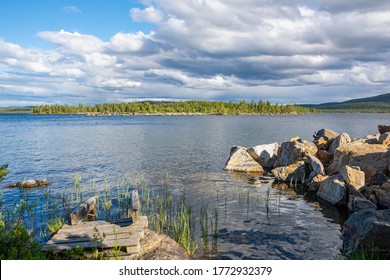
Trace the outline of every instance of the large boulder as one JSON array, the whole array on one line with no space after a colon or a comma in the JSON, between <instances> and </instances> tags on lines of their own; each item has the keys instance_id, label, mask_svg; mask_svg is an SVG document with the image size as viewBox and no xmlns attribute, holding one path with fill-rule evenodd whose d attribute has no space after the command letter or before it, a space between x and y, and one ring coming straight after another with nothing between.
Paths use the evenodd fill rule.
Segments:
<instances>
[{"instance_id":1,"label":"large boulder","mask_svg":"<svg viewBox=\"0 0 390 280\"><path fill-rule=\"evenodd\" d=\"M273 168L276 160L279 147L279 144L275 142L275 143L260 145L250 148L247 151L262 167L267 168Z\"/></svg>"},{"instance_id":2,"label":"large boulder","mask_svg":"<svg viewBox=\"0 0 390 280\"><path fill-rule=\"evenodd\" d=\"M295 163L287 166L285 166L274 168L271 172L275 177L276 181L287 182L302 182L306 173L306 169L305 162L303 161L299 161Z\"/></svg>"},{"instance_id":3,"label":"large boulder","mask_svg":"<svg viewBox=\"0 0 390 280\"><path fill-rule=\"evenodd\" d=\"M252 158L250 154L246 151L246 148L242 147L232 147L230 156L225 165L224 170L229 171L247 172L254 173L263 173L264 171L261 165Z\"/></svg>"},{"instance_id":4,"label":"large boulder","mask_svg":"<svg viewBox=\"0 0 390 280\"><path fill-rule=\"evenodd\" d=\"M342 133L342 134L333 139L332 143L330 145L327 150L329 153L334 154L337 148L338 148L342 146L351 142L351 140L350 136L346 133Z\"/></svg>"},{"instance_id":5,"label":"large boulder","mask_svg":"<svg viewBox=\"0 0 390 280\"><path fill-rule=\"evenodd\" d=\"M341 146L337 149L334 155L334 160L327 169L327 173L330 174L340 173L343 167L347 165L352 166L358 166L365 174L365 178L366 182L369 182L370 178L375 174L379 172L385 173L388 169L390 158L390 153L388 150L388 148L382 145L361 143L352 142Z\"/></svg>"},{"instance_id":6,"label":"large boulder","mask_svg":"<svg viewBox=\"0 0 390 280\"><path fill-rule=\"evenodd\" d=\"M346 188L345 184L341 175L335 175L326 179L320 183L319 188L317 192L317 196L335 205L346 205L346 201L347 195Z\"/></svg>"},{"instance_id":7,"label":"large boulder","mask_svg":"<svg viewBox=\"0 0 390 280\"><path fill-rule=\"evenodd\" d=\"M294 138L289 142L283 142L279 148L278 153L278 157L275 163L275 167L286 166L290 165L302 160L308 155L315 155L318 150L314 143L298 138Z\"/></svg>"},{"instance_id":8,"label":"large boulder","mask_svg":"<svg viewBox=\"0 0 390 280\"><path fill-rule=\"evenodd\" d=\"M374 249L386 251L390 251L390 209L380 210L367 209L367 210L358 211L352 214L344 224L342 232L343 246L343 252L348 255L360 248L367 250L372 250Z\"/></svg>"},{"instance_id":9,"label":"large boulder","mask_svg":"<svg viewBox=\"0 0 390 280\"><path fill-rule=\"evenodd\" d=\"M361 171L359 167L352 167L347 165L343 167L342 168L340 172L340 173L346 183L352 186L356 189L359 189L365 185L365 173Z\"/></svg>"},{"instance_id":10,"label":"large boulder","mask_svg":"<svg viewBox=\"0 0 390 280\"><path fill-rule=\"evenodd\" d=\"M323 139L329 140L335 138L339 135L338 133L332 130L328 129L321 129L313 134L314 141L315 140L319 140L321 138L325 138Z\"/></svg>"}]
</instances>

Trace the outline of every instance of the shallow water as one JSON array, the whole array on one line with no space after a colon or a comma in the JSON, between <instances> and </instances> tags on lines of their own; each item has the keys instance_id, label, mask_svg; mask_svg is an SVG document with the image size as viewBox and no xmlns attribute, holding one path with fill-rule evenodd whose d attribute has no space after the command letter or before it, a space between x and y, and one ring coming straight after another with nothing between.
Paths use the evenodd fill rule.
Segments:
<instances>
[{"instance_id":1,"label":"shallow water","mask_svg":"<svg viewBox=\"0 0 390 280\"><path fill-rule=\"evenodd\" d=\"M207 204L209 210L218 209L218 238L209 257L223 259L332 259L338 257L341 244L340 235L340 224L344 219L337 209L302 197L296 198L272 188L267 180L224 172L223 168L232 146L237 145L249 147L260 144L286 141L297 135L312 141L312 133L324 127L340 132L348 132L353 138L376 133L377 124L387 124L388 114L320 114L296 116L134 116L88 117L81 115L0 115L0 164L9 164L9 173L1 184L3 186L27 179L47 178L51 182L50 189L54 193L73 188L73 179L78 172L81 176L83 184L89 185L95 180L97 188L102 188L104 180L112 187L124 180L134 185L142 176L156 191L162 185L161 181L168 173L174 191L185 192L194 208ZM19 200L20 192L16 189L2 189L6 208ZM29 192L30 197L42 196L42 190L36 189Z\"/></svg>"}]
</instances>

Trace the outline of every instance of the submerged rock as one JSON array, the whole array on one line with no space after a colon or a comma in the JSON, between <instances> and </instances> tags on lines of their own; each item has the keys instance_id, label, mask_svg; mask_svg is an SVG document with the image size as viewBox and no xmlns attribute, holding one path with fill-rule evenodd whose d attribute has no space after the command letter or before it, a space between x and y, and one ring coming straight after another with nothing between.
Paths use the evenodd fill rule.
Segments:
<instances>
[{"instance_id":1,"label":"submerged rock","mask_svg":"<svg viewBox=\"0 0 390 280\"><path fill-rule=\"evenodd\" d=\"M31 188L35 187L44 186L48 185L49 183L47 179L44 179L40 180L27 180L19 182L15 184L8 185L7 187L10 188L14 188L18 187L23 188Z\"/></svg>"},{"instance_id":2,"label":"submerged rock","mask_svg":"<svg viewBox=\"0 0 390 280\"><path fill-rule=\"evenodd\" d=\"M343 226L342 234L343 244L343 252L348 255L360 248L368 250L378 249L382 251L390 251L390 209L380 210L366 209L368 210L357 211L350 216Z\"/></svg>"},{"instance_id":3,"label":"submerged rock","mask_svg":"<svg viewBox=\"0 0 390 280\"><path fill-rule=\"evenodd\" d=\"M231 154L225 165L225 166L224 170L228 171L249 172L263 173L265 171L264 170L260 164L254 160L250 154L246 151L246 148L240 147L233 147L231 150Z\"/></svg>"},{"instance_id":4,"label":"submerged rock","mask_svg":"<svg viewBox=\"0 0 390 280\"><path fill-rule=\"evenodd\" d=\"M262 167L267 168L272 168L274 165L277 158L278 151L279 147L279 145L276 141L275 143L260 145L250 148L247 151Z\"/></svg>"}]
</instances>

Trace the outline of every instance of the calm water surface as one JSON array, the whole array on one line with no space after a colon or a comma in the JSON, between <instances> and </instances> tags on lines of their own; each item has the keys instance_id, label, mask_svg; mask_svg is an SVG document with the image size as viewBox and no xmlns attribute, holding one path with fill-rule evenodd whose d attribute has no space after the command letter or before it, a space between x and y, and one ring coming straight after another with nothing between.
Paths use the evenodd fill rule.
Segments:
<instances>
[{"instance_id":1,"label":"calm water surface","mask_svg":"<svg viewBox=\"0 0 390 280\"><path fill-rule=\"evenodd\" d=\"M134 116L88 117L81 115L0 115L0 164L9 164L9 173L1 184L3 186L27 179L47 178L51 183L50 188L54 193L66 188L72 188L75 174L81 174L82 182L87 185L94 181L98 187L105 181L111 185L124 180L134 184L142 178L147 181L151 188L160 189L162 178L169 174L172 186L177 193L185 191L194 208L208 204L209 210L218 209L219 236L213 257L220 259L333 259L338 257L341 244L340 237L340 224L344 219L336 209L305 198L295 199L272 187L266 178L251 178L241 175L224 172L223 168L232 146L237 145L249 147L260 144L286 141L297 135L312 141L312 134L322 128L330 128L338 132L346 132L354 138L376 133L377 124L388 124L390 114L320 114L298 116ZM4 208L11 205L20 197L19 189L3 189ZM30 195L41 195L42 191L35 188Z\"/></svg>"}]
</instances>

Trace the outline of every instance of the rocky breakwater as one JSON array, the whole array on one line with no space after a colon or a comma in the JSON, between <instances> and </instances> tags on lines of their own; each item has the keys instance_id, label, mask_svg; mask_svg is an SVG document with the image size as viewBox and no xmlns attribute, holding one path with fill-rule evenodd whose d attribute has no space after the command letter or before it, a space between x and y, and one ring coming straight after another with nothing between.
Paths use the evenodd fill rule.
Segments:
<instances>
[{"instance_id":1,"label":"rocky breakwater","mask_svg":"<svg viewBox=\"0 0 390 280\"><path fill-rule=\"evenodd\" d=\"M342 229L343 251L347 255L359 249L370 250L377 250L390 254L390 126L378 125L379 133L359 138L352 138L346 133L338 133L329 129L322 129L314 133L313 140L309 141L296 137L286 142L260 145L251 148L235 147L231 149L230 156L225 166L225 170L263 174L270 171L277 181L295 184L299 183L307 187L307 191L315 193L317 197L339 207L344 207L349 209L350 216L344 224Z\"/></svg>"}]
</instances>

